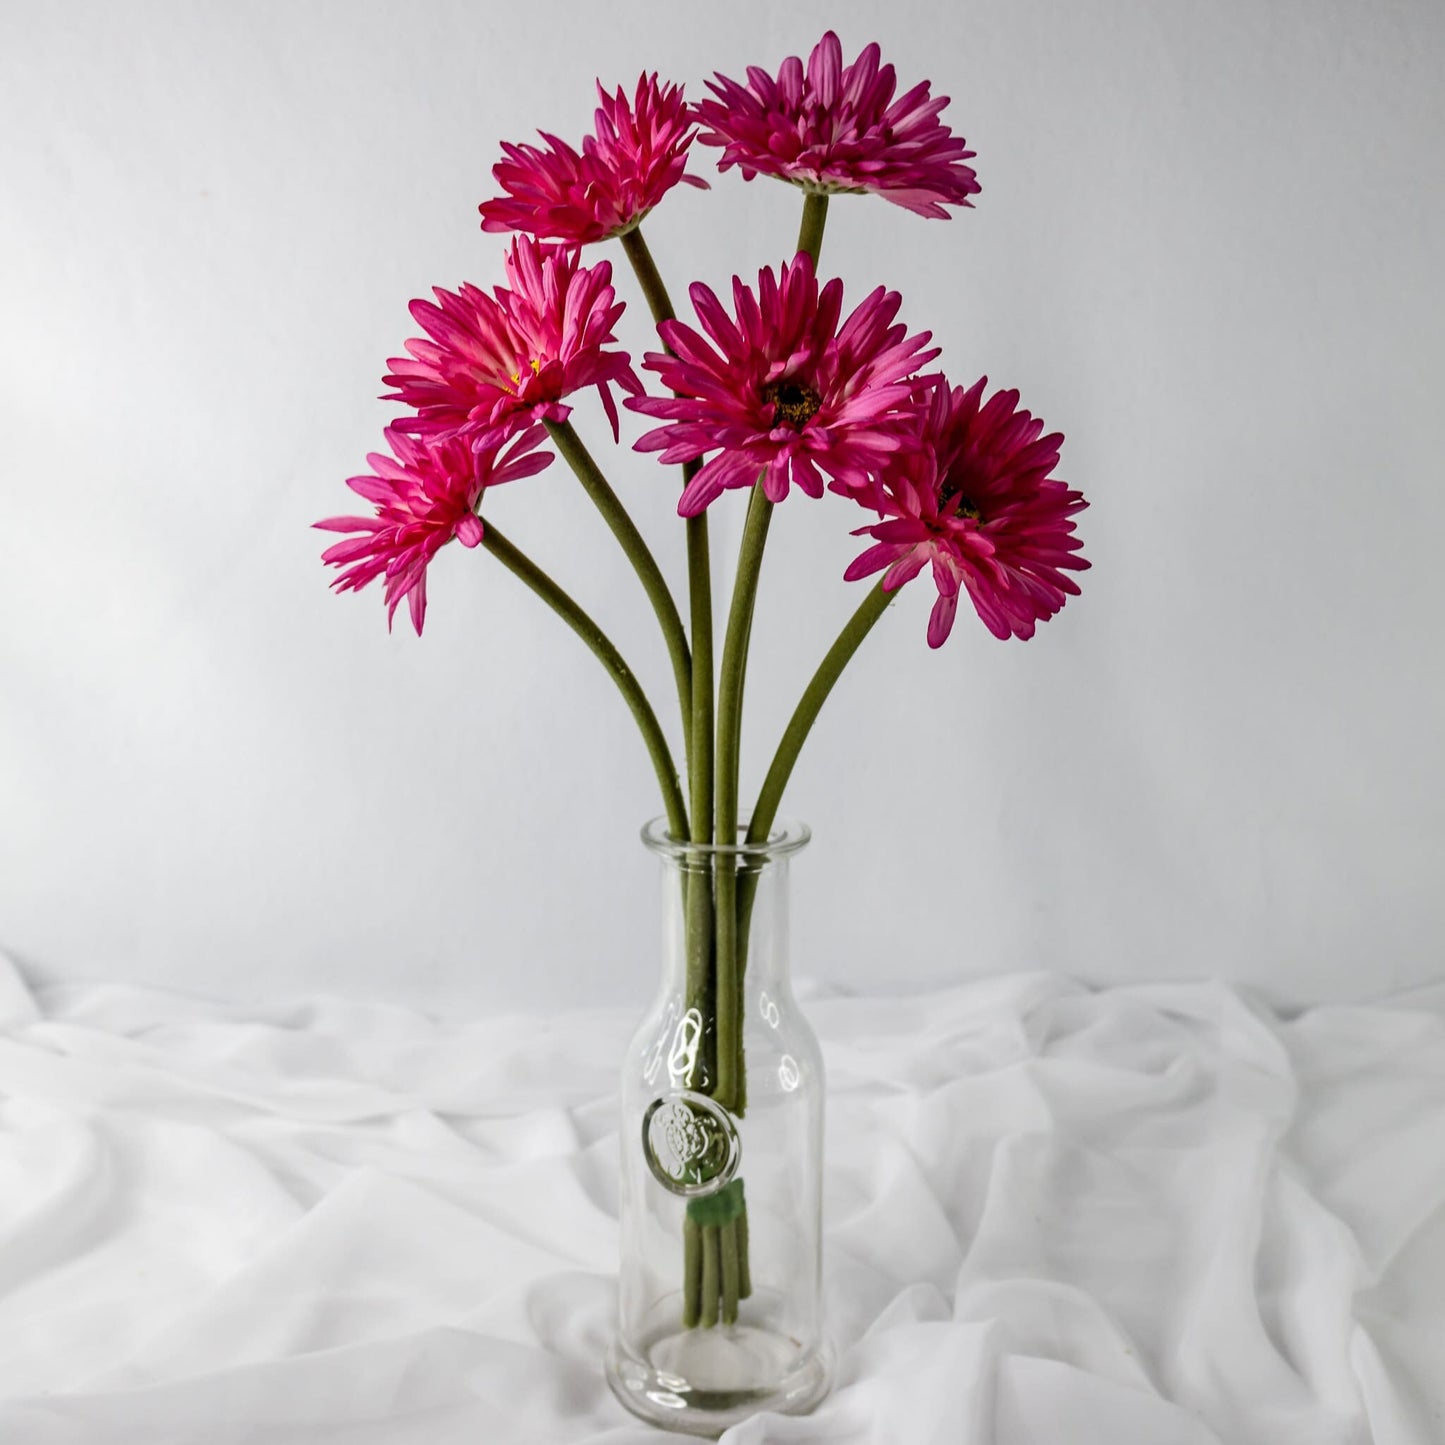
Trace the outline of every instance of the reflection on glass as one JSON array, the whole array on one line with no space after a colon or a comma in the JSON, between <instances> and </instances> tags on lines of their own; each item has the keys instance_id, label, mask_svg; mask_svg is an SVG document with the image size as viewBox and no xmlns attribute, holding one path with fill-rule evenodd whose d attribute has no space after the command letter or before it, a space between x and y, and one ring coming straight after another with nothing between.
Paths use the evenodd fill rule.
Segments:
<instances>
[{"instance_id":1,"label":"reflection on glass","mask_svg":"<svg viewBox=\"0 0 1445 1445\"><path fill-rule=\"evenodd\" d=\"M702 1019L698 1009L692 1008L687 1011L677 1023L671 1051L668 1060L668 1070L674 1088L683 1088L692 1083L702 1029Z\"/></svg>"},{"instance_id":2,"label":"reflection on glass","mask_svg":"<svg viewBox=\"0 0 1445 1445\"><path fill-rule=\"evenodd\" d=\"M649 1051L643 1067L644 1078L650 1083L655 1084L662 1061L666 1041L671 1033L678 1010L677 1002L669 1001L663 1021L653 1045Z\"/></svg>"}]
</instances>

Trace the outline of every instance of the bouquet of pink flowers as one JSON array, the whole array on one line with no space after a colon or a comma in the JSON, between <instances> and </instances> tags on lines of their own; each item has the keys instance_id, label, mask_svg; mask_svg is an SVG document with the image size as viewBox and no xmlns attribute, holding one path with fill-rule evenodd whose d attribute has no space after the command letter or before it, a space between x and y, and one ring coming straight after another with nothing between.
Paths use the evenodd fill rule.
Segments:
<instances>
[{"instance_id":1,"label":"bouquet of pink flowers","mask_svg":"<svg viewBox=\"0 0 1445 1445\"><path fill-rule=\"evenodd\" d=\"M671 837L700 846L766 842L797 755L834 683L895 592L927 568L937 592L926 636L934 649L949 637L962 595L995 637L1027 639L1079 589L1070 574L1086 567L1073 527L1084 498L1053 475L1062 439L1020 406L1017 391L954 385L932 366L940 350L899 322L901 294L880 286L847 310L841 281L819 275L820 252L832 195L875 195L919 216L944 219L979 192L970 149L939 118L947 103L922 82L901 94L875 43L845 66L838 37L827 33L805 63L791 56L774 76L754 66L743 83L717 75L708 98L689 105L680 87L643 74L632 95L600 90L594 130L577 148L543 132L541 145L505 143L493 174L503 193L479 206L484 231L513 233L502 258L506 282L489 292L467 283L410 305L420 331L388 365L386 398L406 408L350 486L375 512L316 524L346 536L323 553L345 591L382 579L389 619L404 599L418 635L426 617L428 569L448 542L487 552L554 609L608 669L637 721L659 782ZM866 544L844 574L850 582L880 574L827 653L797 704L750 812L740 813L738 765L742 702L756 591L772 510L796 491L853 518ZM488 489L536 475L553 461L552 448L566 462L635 567L669 649L686 756L681 776L656 711L611 640L558 583L483 516ZM797 251L721 297L699 282L688 288L697 326L679 320L641 231L644 220L678 183L708 187L687 169L694 143L718 149L718 168L790 181L804 193ZM749 880L730 869L688 895L689 998L698 1007L704 1041L693 1084L735 1116L747 1108L739 1013L750 904ZM594 387L617 442L618 402L658 423L635 443L670 469L684 526L689 588L687 625L647 544L574 424L572 399ZM708 511L735 490L748 501L719 665L714 664ZM689 1324L734 1320L747 1275L745 1214L708 1285L690 1267L684 1313ZM624 312L607 259L585 260L588 248L617 238L655 321L655 343L636 364L614 335Z\"/></svg>"}]
</instances>

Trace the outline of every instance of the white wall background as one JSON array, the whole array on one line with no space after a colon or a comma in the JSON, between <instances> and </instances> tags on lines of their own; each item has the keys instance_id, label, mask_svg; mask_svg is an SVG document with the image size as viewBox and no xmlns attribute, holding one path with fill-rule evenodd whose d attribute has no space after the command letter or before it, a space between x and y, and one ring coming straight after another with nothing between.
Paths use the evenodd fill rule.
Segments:
<instances>
[{"instance_id":1,"label":"white wall background","mask_svg":"<svg viewBox=\"0 0 1445 1445\"><path fill-rule=\"evenodd\" d=\"M1441 974L1445 928L1445 716L1439 547L1444 524L1445 11L1433 0L1343 3L658 3L4 3L0 40L0 370L0 938L37 976L142 980L237 996L327 988L461 1010L645 996L654 968L654 876L635 829L658 806L645 756L609 683L570 635L484 555L451 548L434 568L427 636L387 635L379 593L333 598L311 521L350 508L343 486L394 411L376 400L384 362L414 330L404 304L433 284L500 281L500 243L476 228L498 139L586 128L594 75L630 83L644 66L686 82L803 52L833 23L850 57L876 36L906 82L929 75L980 156L977 211L928 223L876 201L835 202L824 254L855 300L879 280L904 291L906 320L934 329L955 378L987 372L1067 436L1061 473L1089 495L1085 591L1030 644L1000 644L963 619L946 650L925 648L926 579L892 608L826 709L788 798L817 834L795 872L798 967L854 988L912 988L968 974L1046 966L1098 980L1227 976L1297 999L1370 995ZM750 685L745 784L755 786L797 692L858 595L838 579L854 549L849 508L795 499L779 510L764 572ZM497 522L575 588L665 703L670 675L638 586L561 466L494 496ZM781 260L796 238L798 194L731 174L674 195L647 228L673 290ZM615 479L682 587L674 484L652 458L618 454ZM719 567L736 544L741 498L715 509ZM601 410L584 402L578 426L601 445ZM626 335L644 349L640 301Z\"/></svg>"}]
</instances>

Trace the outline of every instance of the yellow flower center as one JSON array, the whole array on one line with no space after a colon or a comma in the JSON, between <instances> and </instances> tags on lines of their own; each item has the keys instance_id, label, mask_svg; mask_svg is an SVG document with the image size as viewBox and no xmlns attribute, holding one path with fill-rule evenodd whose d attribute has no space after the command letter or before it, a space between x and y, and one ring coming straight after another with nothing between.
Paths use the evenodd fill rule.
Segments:
<instances>
[{"instance_id":1,"label":"yellow flower center","mask_svg":"<svg viewBox=\"0 0 1445 1445\"><path fill-rule=\"evenodd\" d=\"M520 395L521 388L522 372L520 371L511 375L512 386L502 388L514 395ZM531 358L529 365L533 376L539 375L543 362L538 358Z\"/></svg>"}]
</instances>

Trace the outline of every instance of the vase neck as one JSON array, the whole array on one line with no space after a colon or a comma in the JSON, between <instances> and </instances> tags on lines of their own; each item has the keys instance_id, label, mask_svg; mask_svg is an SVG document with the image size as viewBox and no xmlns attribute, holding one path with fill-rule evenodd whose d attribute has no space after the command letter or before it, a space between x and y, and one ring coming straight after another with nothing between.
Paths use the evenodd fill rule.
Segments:
<instances>
[{"instance_id":1,"label":"vase neck","mask_svg":"<svg viewBox=\"0 0 1445 1445\"><path fill-rule=\"evenodd\" d=\"M725 977L729 952L734 955L739 987L754 997L760 989L791 990L789 931L790 873L787 856L760 861L710 849L706 858L664 859L662 869L663 938L662 973L664 987L684 987L690 977L696 986L701 968L716 974L720 959Z\"/></svg>"},{"instance_id":2,"label":"vase neck","mask_svg":"<svg viewBox=\"0 0 1445 1445\"><path fill-rule=\"evenodd\" d=\"M659 1033L658 1068L665 1062L673 1087L709 1094L726 1109L742 1109L746 1084L745 1032L760 1023L772 1029L792 1005L788 927L789 861L807 841L807 829L791 828L763 845L718 846L681 844L643 834L661 863L663 936L660 1009L664 1020Z\"/></svg>"}]
</instances>

